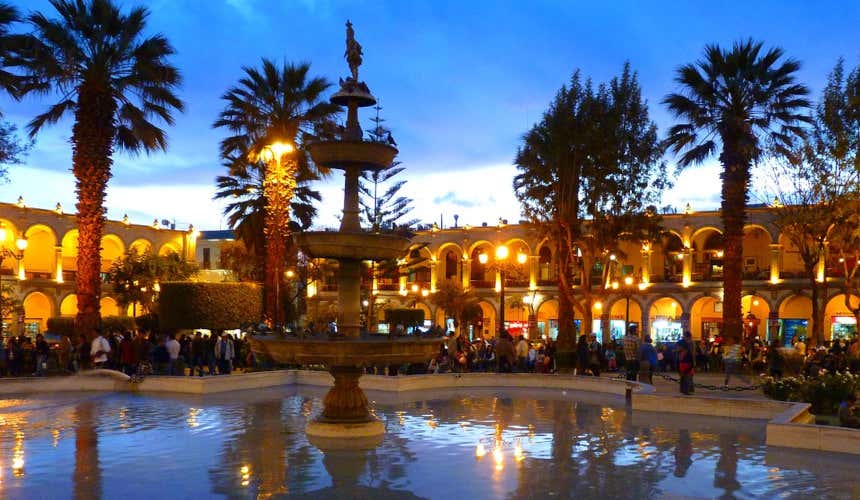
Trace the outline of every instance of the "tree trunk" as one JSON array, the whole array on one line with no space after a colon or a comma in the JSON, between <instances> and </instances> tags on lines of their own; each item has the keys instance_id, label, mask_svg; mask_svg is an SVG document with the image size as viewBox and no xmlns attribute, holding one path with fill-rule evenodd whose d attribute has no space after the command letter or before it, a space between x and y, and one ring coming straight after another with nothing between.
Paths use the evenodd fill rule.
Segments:
<instances>
[{"instance_id":1,"label":"tree trunk","mask_svg":"<svg viewBox=\"0 0 860 500\"><path fill-rule=\"evenodd\" d=\"M575 348L576 340L574 326L574 317L572 295L570 285L571 281L569 255L566 245L563 241L556 241L556 250L558 257L556 261L558 266L557 272L558 278L558 329L556 363L559 370L571 370L575 365Z\"/></svg>"},{"instance_id":2,"label":"tree trunk","mask_svg":"<svg viewBox=\"0 0 860 500\"><path fill-rule=\"evenodd\" d=\"M721 158L723 163L721 212L724 228L725 249L723 263L723 323L724 327L723 336L728 340L741 341L743 336L743 320L741 303L743 270L742 249L749 170L748 163L740 159L738 154L733 156L724 152Z\"/></svg>"},{"instance_id":3,"label":"tree trunk","mask_svg":"<svg viewBox=\"0 0 860 500\"><path fill-rule=\"evenodd\" d=\"M104 202L106 186L111 175L112 149L116 131L114 120L116 105L108 89L84 82L80 88L72 138L73 153L72 158L72 170L76 180L78 241L77 271L75 283L78 309L75 322L76 332L93 339L93 329L100 325L101 259L100 250L104 221Z\"/></svg>"},{"instance_id":4,"label":"tree trunk","mask_svg":"<svg viewBox=\"0 0 860 500\"><path fill-rule=\"evenodd\" d=\"M287 242L289 235L290 204L296 185L295 175L296 163L292 157L277 158L268 163L263 184L264 196L266 200L264 228L266 259L264 281L265 295L265 308L264 313L266 321L271 327L284 326L284 313L283 298L287 292L284 278Z\"/></svg>"},{"instance_id":5,"label":"tree trunk","mask_svg":"<svg viewBox=\"0 0 860 500\"><path fill-rule=\"evenodd\" d=\"M821 293L820 284L816 279L817 270L813 270L809 275L811 284L810 288L812 307L812 329L810 337L811 342L807 341L809 346L818 346L823 345L823 339L824 323L823 319L824 309L821 305Z\"/></svg>"}]
</instances>

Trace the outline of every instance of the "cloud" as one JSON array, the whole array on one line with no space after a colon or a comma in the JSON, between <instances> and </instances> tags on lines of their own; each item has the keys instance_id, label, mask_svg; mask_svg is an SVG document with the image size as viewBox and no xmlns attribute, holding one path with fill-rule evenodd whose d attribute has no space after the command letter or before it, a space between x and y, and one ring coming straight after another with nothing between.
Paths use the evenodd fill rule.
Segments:
<instances>
[{"instance_id":1,"label":"cloud","mask_svg":"<svg viewBox=\"0 0 860 500\"><path fill-rule=\"evenodd\" d=\"M448 203L466 208L471 208L479 205L479 202L463 199L459 199L454 191L449 191L444 195L433 198L433 203L438 205Z\"/></svg>"}]
</instances>

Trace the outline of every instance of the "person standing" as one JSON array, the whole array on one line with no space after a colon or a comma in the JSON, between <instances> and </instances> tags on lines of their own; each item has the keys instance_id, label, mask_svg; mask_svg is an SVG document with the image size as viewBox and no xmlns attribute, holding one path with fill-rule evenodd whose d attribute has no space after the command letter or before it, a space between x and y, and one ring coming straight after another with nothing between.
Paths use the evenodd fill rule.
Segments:
<instances>
[{"instance_id":1,"label":"person standing","mask_svg":"<svg viewBox=\"0 0 860 500\"><path fill-rule=\"evenodd\" d=\"M693 354L689 351L688 344L682 340L678 344L678 370L680 377L680 390L682 394L691 395L692 381L694 370Z\"/></svg>"},{"instance_id":2,"label":"person standing","mask_svg":"<svg viewBox=\"0 0 860 500\"><path fill-rule=\"evenodd\" d=\"M169 357L168 362L168 375L177 375L177 364L181 349L181 345L175 338L175 334L170 333L165 344Z\"/></svg>"},{"instance_id":3,"label":"person standing","mask_svg":"<svg viewBox=\"0 0 860 500\"><path fill-rule=\"evenodd\" d=\"M639 361L640 359L639 376L639 381L644 383L653 384L653 375L658 363L656 350L652 344L652 340L650 336L646 335L640 348Z\"/></svg>"},{"instance_id":4,"label":"person standing","mask_svg":"<svg viewBox=\"0 0 860 500\"><path fill-rule=\"evenodd\" d=\"M689 374L689 378L688 393L695 393L694 384L694 373L696 365L698 348L695 342L693 341L691 332L687 330L684 332L682 341L684 342L690 357L693 367Z\"/></svg>"},{"instance_id":5,"label":"person standing","mask_svg":"<svg viewBox=\"0 0 860 500\"><path fill-rule=\"evenodd\" d=\"M782 354L779 349L779 342L777 339L773 339L770 344L767 356L767 363L770 376L778 379L783 377L783 373L784 359Z\"/></svg>"},{"instance_id":6,"label":"person standing","mask_svg":"<svg viewBox=\"0 0 860 500\"><path fill-rule=\"evenodd\" d=\"M130 376L137 373L137 352L130 331L126 331L122 338L119 345L120 357L120 361L122 369L125 374Z\"/></svg>"},{"instance_id":7,"label":"person standing","mask_svg":"<svg viewBox=\"0 0 860 500\"><path fill-rule=\"evenodd\" d=\"M191 342L191 366L189 376L193 376L196 367L199 376L203 377L203 368L205 360L206 343L202 336L202 333L198 331Z\"/></svg>"},{"instance_id":8,"label":"person standing","mask_svg":"<svg viewBox=\"0 0 860 500\"><path fill-rule=\"evenodd\" d=\"M740 377L739 371L742 362L743 350L741 345L737 340L731 339L726 342L725 352L723 356L725 372L724 386L727 387L732 375L736 374Z\"/></svg>"},{"instance_id":9,"label":"person standing","mask_svg":"<svg viewBox=\"0 0 860 500\"><path fill-rule=\"evenodd\" d=\"M99 369L104 367L108 361L108 355L111 351L109 343L102 334L101 329L95 327L92 331L95 335L95 337L91 343L90 354L91 354L91 358L94 368Z\"/></svg>"},{"instance_id":10,"label":"person standing","mask_svg":"<svg viewBox=\"0 0 860 500\"><path fill-rule=\"evenodd\" d=\"M527 340L521 335L516 347L516 351L518 370L522 372L528 372L528 357L529 345Z\"/></svg>"},{"instance_id":11,"label":"person standing","mask_svg":"<svg viewBox=\"0 0 860 500\"><path fill-rule=\"evenodd\" d=\"M47 370L47 361L50 350L50 347L42 334L37 334L35 346L36 360L36 367L35 376L46 376Z\"/></svg>"},{"instance_id":12,"label":"person standing","mask_svg":"<svg viewBox=\"0 0 860 500\"><path fill-rule=\"evenodd\" d=\"M640 343L638 335L638 327L634 324L630 324L627 333L623 338L622 342L625 358L626 380L632 381L636 381L639 369L639 357Z\"/></svg>"},{"instance_id":13,"label":"person standing","mask_svg":"<svg viewBox=\"0 0 860 500\"><path fill-rule=\"evenodd\" d=\"M234 345L229 335L225 332L216 341L214 354L218 364L218 369L220 374L230 374L231 370L231 363L234 356Z\"/></svg>"}]
</instances>

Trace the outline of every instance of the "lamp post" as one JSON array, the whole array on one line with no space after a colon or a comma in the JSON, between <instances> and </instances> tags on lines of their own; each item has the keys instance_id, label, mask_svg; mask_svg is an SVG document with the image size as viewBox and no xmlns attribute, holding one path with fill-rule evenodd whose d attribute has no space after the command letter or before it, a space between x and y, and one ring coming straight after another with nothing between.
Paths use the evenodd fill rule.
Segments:
<instances>
[{"instance_id":1,"label":"lamp post","mask_svg":"<svg viewBox=\"0 0 860 500\"><path fill-rule=\"evenodd\" d=\"M500 274L500 285L498 290L500 294L499 321L498 331L499 337L504 332L505 318L505 292L507 272L507 260L510 253L509 248L505 245L498 245L495 250L495 254L494 267L498 269ZM522 265L527 261L528 256L522 252L518 252L517 257L517 262ZM486 253L479 254L479 262L483 265L487 264L489 258Z\"/></svg>"}]
</instances>

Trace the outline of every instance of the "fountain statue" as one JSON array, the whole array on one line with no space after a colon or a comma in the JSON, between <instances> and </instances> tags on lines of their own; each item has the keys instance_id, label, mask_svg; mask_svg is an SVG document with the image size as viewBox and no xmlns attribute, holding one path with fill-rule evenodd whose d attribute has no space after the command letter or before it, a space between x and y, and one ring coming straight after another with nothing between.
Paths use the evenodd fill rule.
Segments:
<instances>
[{"instance_id":1,"label":"fountain statue","mask_svg":"<svg viewBox=\"0 0 860 500\"><path fill-rule=\"evenodd\" d=\"M359 214L359 178L362 172L386 169L393 163L398 150L389 143L365 140L358 119L358 108L372 106L376 100L365 83L358 80L358 67L362 61L362 48L355 39L352 24L347 21L347 46L345 56L350 66L351 76L340 80L340 88L329 100L347 108L347 121L336 139L323 138L307 145L312 158L316 164L343 171L345 180L343 215L339 231L294 233L294 240L306 255L312 258L333 259L339 261L337 336L329 338L252 337L251 344L255 355L288 364L324 364L334 378L334 385L325 397L323 413L307 425L307 435L322 438L362 437L381 436L385 427L369 412L367 399L358 383L365 366L426 362L438 352L439 340L411 336L396 338L362 335L360 324L361 313L360 292L362 262L398 259L406 254L411 241L401 236L368 232L361 229Z\"/></svg>"}]
</instances>

